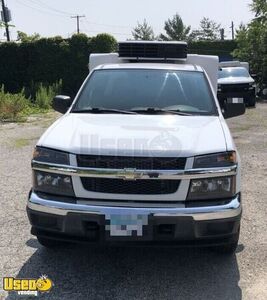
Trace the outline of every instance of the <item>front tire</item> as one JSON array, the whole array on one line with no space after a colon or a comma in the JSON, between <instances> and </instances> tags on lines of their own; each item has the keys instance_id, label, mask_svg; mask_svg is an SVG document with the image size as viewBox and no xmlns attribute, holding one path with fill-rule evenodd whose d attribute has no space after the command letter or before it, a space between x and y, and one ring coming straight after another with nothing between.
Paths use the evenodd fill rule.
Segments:
<instances>
[{"instance_id":1,"label":"front tire","mask_svg":"<svg viewBox=\"0 0 267 300\"><path fill-rule=\"evenodd\" d=\"M37 236L37 239L38 241L43 247L53 249L60 247L64 245L64 242L63 242L56 240L51 239L39 236Z\"/></svg>"},{"instance_id":2,"label":"front tire","mask_svg":"<svg viewBox=\"0 0 267 300\"><path fill-rule=\"evenodd\" d=\"M238 246L238 241L236 241L236 242L220 246L217 246L213 248L214 251L221 254L227 255L231 255L235 254L236 250Z\"/></svg>"},{"instance_id":3,"label":"front tire","mask_svg":"<svg viewBox=\"0 0 267 300\"><path fill-rule=\"evenodd\" d=\"M239 240L240 232L240 225L238 231L235 241L228 244L223 245L219 246L216 246L212 248L215 252L225 255L231 256L231 255L235 254L235 253L237 249Z\"/></svg>"},{"instance_id":4,"label":"front tire","mask_svg":"<svg viewBox=\"0 0 267 300\"><path fill-rule=\"evenodd\" d=\"M255 107L256 105L256 97L251 97L248 99L247 106L250 107Z\"/></svg>"}]
</instances>

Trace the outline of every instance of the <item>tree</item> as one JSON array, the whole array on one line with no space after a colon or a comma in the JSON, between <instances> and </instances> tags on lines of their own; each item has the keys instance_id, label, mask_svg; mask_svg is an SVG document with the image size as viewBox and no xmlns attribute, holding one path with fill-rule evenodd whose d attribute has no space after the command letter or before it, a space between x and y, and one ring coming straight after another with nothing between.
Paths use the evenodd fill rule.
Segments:
<instances>
[{"instance_id":1,"label":"tree","mask_svg":"<svg viewBox=\"0 0 267 300\"><path fill-rule=\"evenodd\" d=\"M193 40L206 40L211 41L218 40L220 37L220 24L218 24L214 21L209 19L209 18L204 17L200 22L200 27L198 30L194 30L190 35L190 39Z\"/></svg>"},{"instance_id":2,"label":"tree","mask_svg":"<svg viewBox=\"0 0 267 300\"><path fill-rule=\"evenodd\" d=\"M148 41L155 40L155 37L153 29L151 26L149 26L145 18L142 24L138 22L138 25L133 29L132 34L134 39L137 40L146 40Z\"/></svg>"},{"instance_id":3,"label":"tree","mask_svg":"<svg viewBox=\"0 0 267 300\"><path fill-rule=\"evenodd\" d=\"M33 35L29 35L21 31L18 31L17 34L17 40L23 42L33 42L39 40L41 38L40 34L36 33L32 34Z\"/></svg>"},{"instance_id":4,"label":"tree","mask_svg":"<svg viewBox=\"0 0 267 300\"><path fill-rule=\"evenodd\" d=\"M108 53L113 52L116 50L117 46L117 41L112 35L105 33L101 33L103 34L99 34L91 39L90 43L91 45L91 51L97 53Z\"/></svg>"},{"instance_id":5,"label":"tree","mask_svg":"<svg viewBox=\"0 0 267 300\"><path fill-rule=\"evenodd\" d=\"M266 21L267 15L267 4L266 0L253 0L253 3L251 5L252 10L255 14L256 17L265 18Z\"/></svg>"},{"instance_id":6,"label":"tree","mask_svg":"<svg viewBox=\"0 0 267 300\"><path fill-rule=\"evenodd\" d=\"M247 26L242 23L239 25L239 29L236 30L236 39L238 47L238 48L234 50L233 55L241 60L246 61L250 61L250 54L249 56L250 50L249 51L250 47L248 36L248 26Z\"/></svg>"},{"instance_id":7,"label":"tree","mask_svg":"<svg viewBox=\"0 0 267 300\"><path fill-rule=\"evenodd\" d=\"M253 0L251 7L255 14L255 19L252 20L247 26L241 25L237 31L236 40L238 45L237 49L232 54L237 58L244 61L249 61L252 72L259 75L259 84L267 83L267 23L266 19L267 11L267 7L266 0Z\"/></svg>"},{"instance_id":8,"label":"tree","mask_svg":"<svg viewBox=\"0 0 267 300\"><path fill-rule=\"evenodd\" d=\"M172 40L177 41L184 41L188 40L189 35L191 28L190 26L186 26L183 22L182 18L180 17L178 13L176 13L173 17L172 19L168 19L165 23L164 30L165 28L166 34L167 35L162 34L161 33L160 38L161 40L170 41Z\"/></svg>"}]
</instances>

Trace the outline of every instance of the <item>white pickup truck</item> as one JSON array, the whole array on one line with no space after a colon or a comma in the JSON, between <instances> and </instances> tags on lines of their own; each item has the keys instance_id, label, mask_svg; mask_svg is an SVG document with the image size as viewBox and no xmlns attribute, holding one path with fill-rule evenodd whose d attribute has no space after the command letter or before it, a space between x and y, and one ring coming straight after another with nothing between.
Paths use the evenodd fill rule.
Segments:
<instances>
[{"instance_id":1,"label":"white pickup truck","mask_svg":"<svg viewBox=\"0 0 267 300\"><path fill-rule=\"evenodd\" d=\"M249 107L255 107L256 103L256 84L254 79L250 76L249 71L249 64L245 62L233 61L228 62L221 62L219 66L218 83L218 99L222 107L223 103L227 101L239 102L243 102Z\"/></svg>"},{"instance_id":2,"label":"white pickup truck","mask_svg":"<svg viewBox=\"0 0 267 300\"><path fill-rule=\"evenodd\" d=\"M234 253L238 243L241 216L240 159L225 119L243 114L246 110L243 104L226 103L222 112L216 96L218 65L218 58L213 56L187 55L187 45L183 43L147 42L125 42L119 44L119 52L110 54L93 54L90 58L90 73L73 102L68 96L56 96L52 107L64 114L46 131L38 142L32 159L33 183L27 205L27 212L32 228L32 234L36 235L40 243L47 247L57 246L63 242L78 242L112 244L141 244L193 245L212 246L223 253Z\"/></svg>"}]
</instances>

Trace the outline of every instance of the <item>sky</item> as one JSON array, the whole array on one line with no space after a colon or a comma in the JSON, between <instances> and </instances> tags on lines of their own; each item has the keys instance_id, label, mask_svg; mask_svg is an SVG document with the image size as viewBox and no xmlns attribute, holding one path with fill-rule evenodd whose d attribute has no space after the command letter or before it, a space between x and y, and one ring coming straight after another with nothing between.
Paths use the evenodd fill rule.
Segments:
<instances>
[{"instance_id":1,"label":"sky","mask_svg":"<svg viewBox=\"0 0 267 300\"><path fill-rule=\"evenodd\" d=\"M142 23L145 18L153 28L156 35L163 32L164 22L178 12L186 25L191 25L192 29L197 29L200 21L203 17L207 17L221 24L225 31L226 37L231 38L231 21L233 21L236 27L242 22L246 24L254 17L250 11L249 4L252 0L142 0L136 0L132 1L122 0L77 0L73 1L67 0L5 0L6 4L11 11L13 20L9 23L16 26L11 29L11 38L15 40L17 36L16 31L22 31L28 34L38 33L45 37L60 35L67 38L76 32L76 20L70 17L74 15L86 15L80 21L81 32L85 33L90 36L105 32L112 34L118 39L122 41L132 37L131 33L132 29L136 26L138 21ZM0 39L4 39L4 30L0 28Z\"/></svg>"}]
</instances>

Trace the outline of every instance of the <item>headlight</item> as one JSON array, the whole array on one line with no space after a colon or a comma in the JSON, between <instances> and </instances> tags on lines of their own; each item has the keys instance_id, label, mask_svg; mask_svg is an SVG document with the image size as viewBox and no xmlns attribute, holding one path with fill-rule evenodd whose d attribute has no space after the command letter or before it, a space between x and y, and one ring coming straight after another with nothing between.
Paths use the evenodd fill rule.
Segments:
<instances>
[{"instance_id":1,"label":"headlight","mask_svg":"<svg viewBox=\"0 0 267 300\"><path fill-rule=\"evenodd\" d=\"M69 159L69 155L68 153L57 150L55 150L47 148L39 147L37 146L34 151L33 156L33 160L40 162L50 163L59 164L69 165L70 163Z\"/></svg>"},{"instance_id":2,"label":"headlight","mask_svg":"<svg viewBox=\"0 0 267 300\"><path fill-rule=\"evenodd\" d=\"M69 196L74 196L73 186L72 184L72 180L70 176L55 174L47 172L33 170L33 189L36 191L48 193L53 194ZM40 147L36 147L33 156L33 160L40 162L55 164L70 165L69 155L68 153L56 150Z\"/></svg>"},{"instance_id":3,"label":"headlight","mask_svg":"<svg viewBox=\"0 0 267 300\"><path fill-rule=\"evenodd\" d=\"M74 196L74 193L72 184L72 180L70 176L61 175L40 171L34 171L33 176L33 189L36 191L52 194L62 195L69 196Z\"/></svg>"},{"instance_id":4,"label":"headlight","mask_svg":"<svg viewBox=\"0 0 267 300\"><path fill-rule=\"evenodd\" d=\"M234 196L235 194L235 178L236 177L233 176L229 177L222 177L218 178L202 179L192 180L191 182L190 189L188 195L187 200L202 200L215 199L230 198Z\"/></svg>"},{"instance_id":5,"label":"headlight","mask_svg":"<svg viewBox=\"0 0 267 300\"><path fill-rule=\"evenodd\" d=\"M199 156L195 157L194 161L193 168L206 168L221 167L225 167L234 165L237 161L236 156L236 152L234 151L230 151L232 152L226 152L214 154Z\"/></svg>"}]
</instances>

